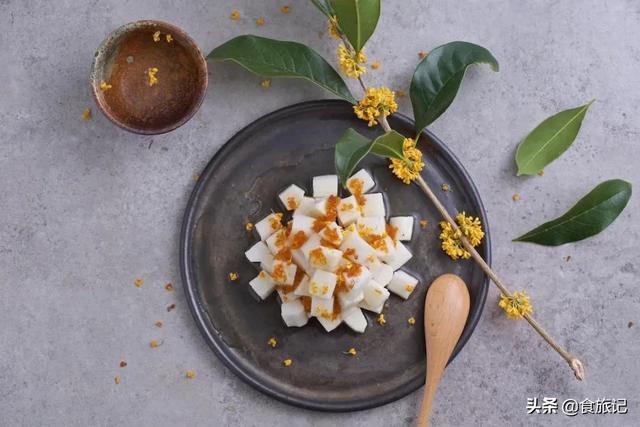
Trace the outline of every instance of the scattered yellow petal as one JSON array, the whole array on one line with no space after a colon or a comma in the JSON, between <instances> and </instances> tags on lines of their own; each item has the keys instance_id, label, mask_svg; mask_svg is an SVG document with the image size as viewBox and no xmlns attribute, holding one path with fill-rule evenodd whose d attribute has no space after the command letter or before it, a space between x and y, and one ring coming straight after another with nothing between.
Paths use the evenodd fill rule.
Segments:
<instances>
[{"instance_id":1,"label":"scattered yellow petal","mask_svg":"<svg viewBox=\"0 0 640 427\"><path fill-rule=\"evenodd\" d=\"M424 219L423 219L419 221L419 223L421 227L421 228L425 229L426 228L428 224L428 220Z\"/></svg>"},{"instance_id":2,"label":"scattered yellow petal","mask_svg":"<svg viewBox=\"0 0 640 427\"><path fill-rule=\"evenodd\" d=\"M238 273L234 272L230 272L228 275L228 276L231 281L235 281L239 278Z\"/></svg>"},{"instance_id":3,"label":"scattered yellow petal","mask_svg":"<svg viewBox=\"0 0 640 427\"><path fill-rule=\"evenodd\" d=\"M82 115L82 119L86 121L90 120L92 117L92 112L90 108L87 108L83 111Z\"/></svg>"},{"instance_id":4,"label":"scattered yellow petal","mask_svg":"<svg viewBox=\"0 0 640 427\"><path fill-rule=\"evenodd\" d=\"M157 348L160 344L157 340L152 340L150 343L150 347L153 348Z\"/></svg>"},{"instance_id":5,"label":"scattered yellow petal","mask_svg":"<svg viewBox=\"0 0 640 427\"><path fill-rule=\"evenodd\" d=\"M396 92L396 96L400 98L401 97L405 97L407 94L407 92L403 90L397 90Z\"/></svg>"},{"instance_id":6,"label":"scattered yellow petal","mask_svg":"<svg viewBox=\"0 0 640 427\"><path fill-rule=\"evenodd\" d=\"M147 69L148 83L150 87L153 86L158 83L158 79L156 75L159 71L157 67L152 67Z\"/></svg>"},{"instance_id":7,"label":"scattered yellow petal","mask_svg":"<svg viewBox=\"0 0 640 427\"><path fill-rule=\"evenodd\" d=\"M519 193L514 193L512 196L512 200L515 201L519 201L521 197Z\"/></svg>"},{"instance_id":8,"label":"scattered yellow petal","mask_svg":"<svg viewBox=\"0 0 640 427\"><path fill-rule=\"evenodd\" d=\"M239 20L241 17L241 15L239 11L237 10L233 10L230 15L230 19L234 20L235 21Z\"/></svg>"},{"instance_id":9,"label":"scattered yellow petal","mask_svg":"<svg viewBox=\"0 0 640 427\"><path fill-rule=\"evenodd\" d=\"M166 39L167 43L171 43L174 40L171 34L166 34Z\"/></svg>"},{"instance_id":10,"label":"scattered yellow petal","mask_svg":"<svg viewBox=\"0 0 640 427\"><path fill-rule=\"evenodd\" d=\"M375 70L379 69L381 64L379 63L381 62L375 62L371 64L371 68L374 70Z\"/></svg>"},{"instance_id":11,"label":"scattered yellow petal","mask_svg":"<svg viewBox=\"0 0 640 427\"><path fill-rule=\"evenodd\" d=\"M424 59L427 55L427 52L423 51L419 51L418 54L418 55L420 59Z\"/></svg>"},{"instance_id":12,"label":"scattered yellow petal","mask_svg":"<svg viewBox=\"0 0 640 427\"><path fill-rule=\"evenodd\" d=\"M283 6L280 9L282 13L287 14L291 12L291 7L287 5Z\"/></svg>"},{"instance_id":13,"label":"scattered yellow petal","mask_svg":"<svg viewBox=\"0 0 640 427\"><path fill-rule=\"evenodd\" d=\"M275 337L270 337L268 341L267 340L267 345L273 348L275 348L277 344L277 341Z\"/></svg>"},{"instance_id":14,"label":"scattered yellow petal","mask_svg":"<svg viewBox=\"0 0 640 427\"><path fill-rule=\"evenodd\" d=\"M528 297L525 291L519 292L518 291L513 293L511 297L508 297L503 294L501 294L498 306L503 308L509 318L514 319L521 319L524 315L531 314L533 310Z\"/></svg>"},{"instance_id":15,"label":"scattered yellow petal","mask_svg":"<svg viewBox=\"0 0 640 427\"><path fill-rule=\"evenodd\" d=\"M444 183L441 186L442 191L445 192L449 192L450 190L450 186L448 184Z\"/></svg>"},{"instance_id":16,"label":"scattered yellow petal","mask_svg":"<svg viewBox=\"0 0 640 427\"><path fill-rule=\"evenodd\" d=\"M245 230L248 232L252 231L254 227L254 224L250 222L247 222L245 225Z\"/></svg>"},{"instance_id":17,"label":"scattered yellow petal","mask_svg":"<svg viewBox=\"0 0 640 427\"><path fill-rule=\"evenodd\" d=\"M121 360L119 365L122 369L123 368L127 366L127 362L125 360Z\"/></svg>"},{"instance_id":18,"label":"scattered yellow petal","mask_svg":"<svg viewBox=\"0 0 640 427\"><path fill-rule=\"evenodd\" d=\"M114 381L116 385L120 384L120 380L121 381L119 376L115 376L114 379Z\"/></svg>"},{"instance_id":19,"label":"scattered yellow petal","mask_svg":"<svg viewBox=\"0 0 640 427\"><path fill-rule=\"evenodd\" d=\"M134 285L139 288L140 287L144 284L144 280L142 279L137 279L134 281Z\"/></svg>"},{"instance_id":20,"label":"scattered yellow petal","mask_svg":"<svg viewBox=\"0 0 640 427\"><path fill-rule=\"evenodd\" d=\"M384 325L386 324L386 320L384 314L382 313L380 313L376 320L380 325Z\"/></svg>"},{"instance_id":21,"label":"scattered yellow petal","mask_svg":"<svg viewBox=\"0 0 640 427\"><path fill-rule=\"evenodd\" d=\"M288 358L283 360L283 364L286 368L287 367L291 366L293 362L292 359Z\"/></svg>"},{"instance_id":22,"label":"scattered yellow petal","mask_svg":"<svg viewBox=\"0 0 640 427\"><path fill-rule=\"evenodd\" d=\"M174 288L173 287L172 283L166 283L164 287L165 287L165 290L169 292L173 291Z\"/></svg>"},{"instance_id":23,"label":"scattered yellow petal","mask_svg":"<svg viewBox=\"0 0 640 427\"><path fill-rule=\"evenodd\" d=\"M327 23L328 33L329 34L331 38L333 38L337 40L341 39L341 36L337 21L337 18L334 16L330 16Z\"/></svg>"},{"instance_id":24,"label":"scattered yellow petal","mask_svg":"<svg viewBox=\"0 0 640 427\"><path fill-rule=\"evenodd\" d=\"M258 26L263 26L265 24L265 20L264 17L260 17L255 20L255 24Z\"/></svg>"},{"instance_id":25,"label":"scattered yellow petal","mask_svg":"<svg viewBox=\"0 0 640 427\"><path fill-rule=\"evenodd\" d=\"M542 176L544 175L544 170L540 170L537 174L537 175Z\"/></svg>"},{"instance_id":26,"label":"scattered yellow petal","mask_svg":"<svg viewBox=\"0 0 640 427\"><path fill-rule=\"evenodd\" d=\"M100 90L104 92L112 88L112 85L102 80L99 86Z\"/></svg>"},{"instance_id":27,"label":"scattered yellow petal","mask_svg":"<svg viewBox=\"0 0 640 427\"><path fill-rule=\"evenodd\" d=\"M353 356L357 355L357 351L354 347L350 348L344 353Z\"/></svg>"},{"instance_id":28,"label":"scattered yellow petal","mask_svg":"<svg viewBox=\"0 0 640 427\"><path fill-rule=\"evenodd\" d=\"M160 320L159 320L155 322L154 325L159 328L161 328L163 326L163 322Z\"/></svg>"},{"instance_id":29,"label":"scattered yellow petal","mask_svg":"<svg viewBox=\"0 0 640 427\"><path fill-rule=\"evenodd\" d=\"M192 370L187 370L185 376L189 379L194 379L195 377L195 372Z\"/></svg>"},{"instance_id":30,"label":"scattered yellow petal","mask_svg":"<svg viewBox=\"0 0 640 427\"><path fill-rule=\"evenodd\" d=\"M416 321L414 317L409 317L407 321L409 325L415 325Z\"/></svg>"},{"instance_id":31,"label":"scattered yellow petal","mask_svg":"<svg viewBox=\"0 0 640 427\"><path fill-rule=\"evenodd\" d=\"M161 33L160 31L156 31L153 35L153 40L154 42L158 42L160 41L160 37Z\"/></svg>"},{"instance_id":32,"label":"scattered yellow petal","mask_svg":"<svg viewBox=\"0 0 640 427\"><path fill-rule=\"evenodd\" d=\"M269 79L263 79L260 83L261 86L266 89L266 88L270 88L271 84L271 80Z\"/></svg>"}]
</instances>

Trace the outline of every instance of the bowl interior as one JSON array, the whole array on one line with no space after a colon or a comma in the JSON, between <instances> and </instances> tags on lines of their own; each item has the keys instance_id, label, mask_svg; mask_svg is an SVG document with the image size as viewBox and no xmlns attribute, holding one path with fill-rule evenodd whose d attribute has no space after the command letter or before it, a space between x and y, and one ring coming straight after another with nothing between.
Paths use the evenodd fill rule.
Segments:
<instances>
[{"instance_id":1,"label":"bowl interior","mask_svg":"<svg viewBox=\"0 0 640 427\"><path fill-rule=\"evenodd\" d=\"M185 123L199 108L207 88L207 69L206 62L198 48L190 37L182 30L170 24L157 21L138 21L118 28L108 36L96 53L92 74L92 86L97 103L107 117L120 126L135 133L152 134L163 133L174 129ZM108 89L101 88L102 81L109 85ZM158 79L153 84L151 75Z\"/></svg>"}]
</instances>

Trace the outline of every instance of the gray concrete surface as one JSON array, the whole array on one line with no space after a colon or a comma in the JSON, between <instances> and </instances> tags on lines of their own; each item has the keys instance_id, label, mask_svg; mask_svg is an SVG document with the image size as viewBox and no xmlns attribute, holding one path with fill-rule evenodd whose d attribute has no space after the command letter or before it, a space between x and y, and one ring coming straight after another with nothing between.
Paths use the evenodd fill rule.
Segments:
<instances>
[{"instance_id":1,"label":"gray concrete surface","mask_svg":"<svg viewBox=\"0 0 640 427\"><path fill-rule=\"evenodd\" d=\"M233 36L246 32L306 42L328 57L333 57L334 42L318 35L325 30L324 20L307 2L295 1L290 15L280 14L281 1L62 1L0 0L0 426L176 425L211 426L398 426L411 424L420 394L374 410L348 414L323 414L293 408L263 396L235 378L207 348L185 306L177 260L180 219L195 176L225 140L245 124L279 107L328 95L302 82L275 81L269 90L262 90L258 79L230 65L213 65L209 93L200 111L186 126L165 136L137 137L113 126L94 108L94 119L86 123L79 118L85 107L94 107L86 80L94 49L108 32L124 22L146 18L165 19L185 28L206 52ZM369 81L406 89L418 52L457 38L477 42L491 49L502 64L500 74L473 68L452 108L431 128L458 153L483 195L492 226L495 268L516 287L529 290L538 316L555 336L585 361L588 377L582 384L574 380L564 363L522 322L507 321L496 306L497 293L492 287L482 320L468 345L447 371L436 402L433 426L640 425L640 318L638 196L634 196L622 216L601 235L580 243L553 248L511 243L512 237L562 212L599 181L615 177L640 182L640 5L636 0L530 1L466 0L461 2L412 0L385 3L379 27L367 50L371 60L381 60L382 68L368 75ZM576 144L541 177L515 178L513 160L515 144L539 121L557 110L583 103L596 97ZM526 398L544 396L579 399L628 398L628 415L526 415ZM232 8L243 12L240 23L227 19ZM268 24L256 29L252 19L264 15ZM162 287L172 281L178 290L169 294ZM189 368L198 376L190 382L183 376ZM161 340L164 345L152 351L150 340ZM146 280L140 289L132 285L135 278ZM510 199L515 191L523 196L517 204ZM173 302L178 307L169 314L164 307ZM156 319L166 322L162 330L154 327ZM411 112L405 97L400 110Z\"/></svg>"}]
</instances>

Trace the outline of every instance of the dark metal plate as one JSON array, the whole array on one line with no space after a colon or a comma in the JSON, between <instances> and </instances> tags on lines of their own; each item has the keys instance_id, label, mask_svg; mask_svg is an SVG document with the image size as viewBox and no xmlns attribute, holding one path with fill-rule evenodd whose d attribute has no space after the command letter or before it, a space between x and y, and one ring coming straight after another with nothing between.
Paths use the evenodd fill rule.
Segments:
<instances>
[{"instance_id":1,"label":"dark metal plate","mask_svg":"<svg viewBox=\"0 0 640 427\"><path fill-rule=\"evenodd\" d=\"M370 157L362 164L374 174L378 189L386 193L388 212L392 215L410 215L430 220L427 229L423 231L417 223L409 248L415 255L405 268L420 277L421 283L406 303L392 294L384 311L388 324L380 327L369 314L369 326L364 334L357 334L344 325L327 334L314 318L304 328L287 328L282 322L275 294L263 303L256 300L247 283L258 273L243 255L256 238L245 231L245 221L258 221L272 210L279 210L277 194L292 182L310 191L311 176L334 173L333 146L348 126L372 137L381 133L379 128L369 128L354 116L350 103L324 100L303 103L282 109L261 118L237 133L214 156L201 175L187 206L182 229L180 260L184 287L196 323L216 355L243 380L265 393L285 402L307 408L332 411L358 410L378 406L405 396L424 384L425 364L422 313L427 286L437 276L446 272L458 273L468 285L471 297L470 315L454 355L464 346L481 316L489 283L478 266L471 261L452 262L439 248L438 213L414 185L404 185L389 173L386 160ZM450 212L463 211L480 216L487 232L479 253L490 263L490 243L486 215L476 188L463 167L443 143L428 132L420 139L427 163L423 176L436 190L445 182L452 188L448 193L437 191ZM413 134L413 123L407 118L396 114L388 120L393 128L407 135ZM274 350L265 344L270 336L278 337L278 346ZM240 273L240 281L230 283L227 274L233 271ZM356 358L341 353L351 347L359 349ZM292 366L284 368L281 361L289 356L294 362ZM411 327L406 320L413 315L418 321Z\"/></svg>"}]
</instances>

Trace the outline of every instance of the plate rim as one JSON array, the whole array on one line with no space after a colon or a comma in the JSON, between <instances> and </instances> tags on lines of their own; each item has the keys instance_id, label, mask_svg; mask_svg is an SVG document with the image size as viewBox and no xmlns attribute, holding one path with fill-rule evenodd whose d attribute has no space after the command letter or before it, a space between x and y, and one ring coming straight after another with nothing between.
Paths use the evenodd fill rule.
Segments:
<instances>
[{"instance_id":1,"label":"plate rim","mask_svg":"<svg viewBox=\"0 0 640 427\"><path fill-rule=\"evenodd\" d=\"M194 217L195 207L207 178L214 170L213 166L234 141L253 129L282 116L308 109L338 105L351 105L346 101L335 99L322 99L301 102L283 107L262 116L245 126L229 138L213 155L203 170L191 193L186 205L181 227L179 255L181 278L188 306L197 326L206 342L222 363L244 382L259 391L282 402L302 408L328 412L345 412L369 409L388 404L412 393L424 385L424 378L408 382L389 393L374 398L344 401L340 402L311 400L299 397L270 386L253 377L239 365L229 353L221 339L207 328L206 314L204 309L200 309L201 298L189 267L190 245L196 222ZM479 193L473 180L462 164L445 143L430 131L426 129L422 132L428 138L432 146L435 146L446 160L456 167L460 176L469 183L470 196L478 208L477 214L484 225L485 237L482 256L487 264L491 266L491 245L490 230L487 215ZM478 297L479 311L470 314L468 332L462 334L448 363L452 361L467 343L474 331L484 310L489 287L489 277L485 274ZM413 126L414 121L404 114L396 113L391 116L391 120L399 120Z\"/></svg>"}]
</instances>

